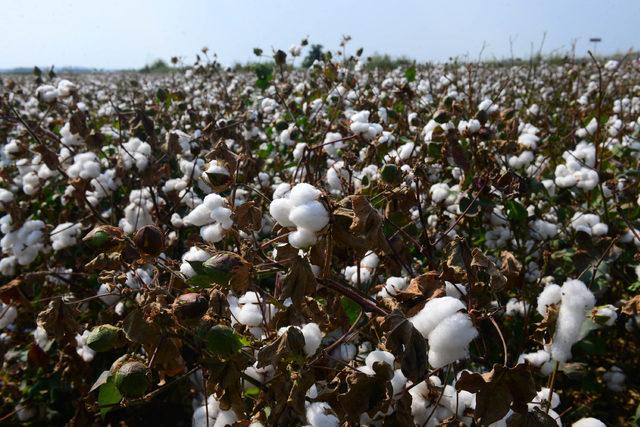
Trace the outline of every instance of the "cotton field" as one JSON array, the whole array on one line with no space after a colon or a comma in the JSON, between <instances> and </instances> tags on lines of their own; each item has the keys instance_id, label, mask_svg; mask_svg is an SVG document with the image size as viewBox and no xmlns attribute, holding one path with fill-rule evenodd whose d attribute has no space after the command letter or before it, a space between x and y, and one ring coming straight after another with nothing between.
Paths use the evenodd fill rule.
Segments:
<instances>
[{"instance_id":1,"label":"cotton field","mask_svg":"<svg viewBox=\"0 0 640 427\"><path fill-rule=\"evenodd\" d=\"M160 74L121 73L5 75L0 78L0 421L41 425L342 426L576 426L633 425L640 412L640 294L640 61L634 56L503 63L454 62L381 68L369 64L360 51L326 54L307 68L299 65L306 44L259 55L257 66L233 70L207 59Z\"/></svg>"}]
</instances>

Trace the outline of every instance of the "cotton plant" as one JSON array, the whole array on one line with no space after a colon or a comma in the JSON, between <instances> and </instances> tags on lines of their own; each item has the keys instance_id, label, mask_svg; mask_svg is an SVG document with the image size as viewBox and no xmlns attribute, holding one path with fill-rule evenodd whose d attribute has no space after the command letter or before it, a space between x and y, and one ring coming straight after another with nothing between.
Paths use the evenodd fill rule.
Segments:
<instances>
[{"instance_id":1,"label":"cotton plant","mask_svg":"<svg viewBox=\"0 0 640 427\"><path fill-rule=\"evenodd\" d=\"M347 266L344 271L344 276L347 281L354 285L363 284L367 284L372 280L375 270L380 262L378 255L372 251L368 251L359 263L359 268L357 265L353 266Z\"/></svg>"}]
</instances>

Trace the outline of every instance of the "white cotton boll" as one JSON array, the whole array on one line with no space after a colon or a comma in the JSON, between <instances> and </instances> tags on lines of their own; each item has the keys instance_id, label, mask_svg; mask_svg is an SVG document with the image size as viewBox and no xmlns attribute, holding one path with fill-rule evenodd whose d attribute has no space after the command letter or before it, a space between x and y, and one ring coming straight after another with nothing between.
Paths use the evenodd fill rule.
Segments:
<instances>
[{"instance_id":1,"label":"white cotton boll","mask_svg":"<svg viewBox=\"0 0 640 427\"><path fill-rule=\"evenodd\" d=\"M373 369L374 363L384 363L393 368L395 360L395 356L389 352L380 350L375 350L370 352L365 359L365 365Z\"/></svg>"},{"instance_id":2,"label":"white cotton boll","mask_svg":"<svg viewBox=\"0 0 640 427\"><path fill-rule=\"evenodd\" d=\"M592 235L596 236L600 236L605 235L608 233L608 225L603 223L598 223L593 226L591 230L592 230Z\"/></svg>"},{"instance_id":3,"label":"white cotton boll","mask_svg":"<svg viewBox=\"0 0 640 427\"><path fill-rule=\"evenodd\" d=\"M539 392L538 390L536 397L533 398L532 402L535 403L549 402L549 395L550 389L543 386ZM552 392L550 404L550 408L554 409L560 405L560 397L556 392Z\"/></svg>"},{"instance_id":4,"label":"white cotton boll","mask_svg":"<svg viewBox=\"0 0 640 427\"><path fill-rule=\"evenodd\" d=\"M577 341L581 339L581 330L589 310L593 308L595 304L595 297L582 281L576 280L569 280L563 284L561 291L562 295L560 308L556 325L556 330L553 339L551 350L552 357L561 362L565 362L571 358L571 348Z\"/></svg>"},{"instance_id":5,"label":"white cotton boll","mask_svg":"<svg viewBox=\"0 0 640 427\"><path fill-rule=\"evenodd\" d=\"M518 363L524 363L524 361L528 361L532 366L539 367L550 360L551 356L547 351L543 350L539 350L531 353L521 354L518 359Z\"/></svg>"},{"instance_id":6,"label":"white cotton boll","mask_svg":"<svg viewBox=\"0 0 640 427\"><path fill-rule=\"evenodd\" d=\"M596 308L595 313L592 314L594 321L601 325L608 326L612 326L616 321L618 317L617 312L617 308L611 304L607 304Z\"/></svg>"},{"instance_id":7,"label":"white cotton boll","mask_svg":"<svg viewBox=\"0 0 640 427\"><path fill-rule=\"evenodd\" d=\"M0 206L11 203L14 199L14 196L12 192L3 188L0 188Z\"/></svg>"},{"instance_id":8,"label":"white cotton boll","mask_svg":"<svg viewBox=\"0 0 640 427\"><path fill-rule=\"evenodd\" d=\"M572 424L572 427L606 427L606 424L599 420L595 418L589 417L585 418L582 418Z\"/></svg>"},{"instance_id":9,"label":"white cotton boll","mask_svg":"<svg viewBox=\"0 0 640 427\"><path fill-rule=\"evenodd\" d=\"M180 272L188 278L190 278L196 275L196 273L193 269L189 263L189 261L201 261L203 262L209 259L211 256L207 251L195 246L191 246L187 252L182 255L182 263L180 267Z\"/></svg>"},{"instance_id":10,"label":"white cotton boll","mask_svg":"<svg viewBox=\"0 0 640 427\"><path fill-rule=\"evenodd\" d=\"M119 149L120 156L122 160L124 167L128 170L132 168L134 163L139 172L145 170L148 164L151 153L151 147L148 143L144 142L137 138L131 138L128 142L121 144L123 145Z\"/></svg>"},{"instance_id":11,"label":"white cotton boll","mask_svg":"<svg viewBox=\"0 0 640 427\"><path fill-rule=\"evenodd\" d=\"M0 259L0 273L5 276L13 276L15 273L15 269L17 262L16 256L3 257L5 258Z\"/></svg>"},{"instance_id":12,"label":"white cotton boll","mask_svg":"<svg viewBox=\"0 0 640 427\"><path fill-rule=\"evenodd\" d=\"M97 295L102 302L109 306L113 305L119 301L120 297L118 288L115 287L108 284L101 284L98 290Z\"/></svg>"},{"instance_id":13,"label":"white cotton boll","mask_svg":"<svg viewBox=\"0 0 640 427\"><path fill-rule=\"evenodd\" d=\"M327 402L312 402L306 408L306 415L307 421L311 427L338 427L340 424L339 420Z\"/></svg>"},{"instance_id":14,"label":"white cotton boll","mask_svg":"<svg viewBox=\"0 0 640 427\"><path fill-rule=\"evenodd\" d=\"M521 301L515 298L511 298L507 303L506 308L506 314L510 316L516 316L514 315L524 316L528 310L529 306L525 301Z\"/></svg>"},{"instance_id":15,"label":"white cotton boll","mask_svg":"<svg viewBox=\"0 0 640 427\"><path fill-rule=\"evenodd\" d=\"M221 241L224 237L225 231L220 223L216 223L201 227L200 232L201 237L204 241L211 242L215 243Z\"/></svg>"},{"instance_id":16,"label":"white cotton boll","mask_svg":"<svg viewBox=\"0 0 640 427\"><path fill-rule=\"evenodd\" d=\"M402 393L407 382L407 379L400 369L396 369L394 372L394 375L391 380L391 384L393 389L393 397L400 397Z\"/></svg>"},{"instance_id":17,"label":"white cotton boll","mask_svg":"<svg viewBox=\"0 0 640 427\"><path fill-rule=\"evenodd\" d=\"M291 189L291 185L287 183L280 183L276 188L273 193L273 200L282 198L287 197Z\"/></svg>"},{"instance_id":18,"label":"white cotton boll","mask_svg":"<svg viewBox=\"0 0 640 427\"><path fill-rule=\"evenodd\" d=\"M41 326L39 324L33 332L34 337L34 341L40 348L44 350L49 342L47 331ZM1 308L0 311L1 313Z\"/></svg>"},{"instance_id":19,"label":"white cotton boll","mask_svg":"<svg viewBox=\"0 0 640 427\"><path fill-rule=\"evenodd\" d=\"M14 322L18 315L17 309L13 306L0 302L0 330L5 328Z\"/></svg>"},{"instance_id":20,"label":"white cotton boll","mask_svg":"<svg viewBox=\"0 0 640 427\"><path fill-rule=\"evenodd\" d=\"M313 245L317 242L317 237L313 231L301 228L299 228L293 232L288 235L288 240L291 245L295 248L300 249L305 249Z\"/></svg>"},{"instance_id":21,"label":"white cotton boll","mask_svg":"<svg viewBox=\"0 0 640 427\"><path fill-rule=\"evenodd\" d=\"M260 326L263 322L263 318L262 309L259 304L245 304L235 310L231 308L232 313L237 321L241 324L246 326L253 327Z\"/></svg>"},{"instance_id":22,"label":"white cotton boll","mask_svg":"<svg viewBox=\"0 0 640 427\"><path fill-rule=\"evenodd\" d=\"M537 299L537 310L540 315L545 316L548 306L555 304L559 304L561 300L562 296L561 289L557 284L548 284L539 295Z\"/></svg>"},{"instance_id":23,"label":"white cotton boll","mask_svg":"<svg viewBox=\"0 0 640 427\"><path fill-rule=\"evenodd\" d=\"M445 280L445 288L446 296L455 298L460 300L464 296L466 296L467 292L465 285L461 283L455 284Z\"/></svg>"},{"instance_id":24,"label":"white cotton boll","mask_svg":"<svg viewBox=\"0 0 640 427\"><path fill-rule=\"evenodd\" d=\"M445 183L436 183L431 186L429 190L429 194L431 195L431 198L434 203L440 203L446 200L449 195L450 191L449 186Z\"/></svg>"},{"instance_id":25,"label":"white cotton boll","mask_svg":"<svg viewBox=\"0 0 640 427\"><path fill-rule=\"evenodd\" d=\"M54 86L48 85L40 85L36 90L36 96L39 101L46 103L52 103L57 99L59 95L59 91Z\"/></svg>"},{"instance_id":26,"label":"white cotton boll","mask_svg":"<svg viewBox=\"0 0 640 427\"><path fill-rule=\"evenodd\" d=\"M291 190L289 194L289 199L294 207L302 205L316 200L320 197L321 193L318 189L311 185L306 183L301 183L294 186Z\"/></svg>"},{"instance_id":27,"label":"white cotton boll","mask_svg":"<svg viewBox=\"0 0 640 427\"><path fill-rule=\"evenodd\" d=\"M351 343L341 343L338 347L333 349L331 353L331 357L345 362L349 362L354 359L357 353L357 349L355 345Z\"/></svg>"},{"instance_id":28,"label":"white cotton boll","mask_svg":"<svg viewBox=\"0 0 640 427\"><path fill-rule=\"evenodd\" d=\"M537 148L537 144L539 141L539 137L533 134L527 133L522 133L518 138L518 144L519 144L527 148L534 150Z\"/></svg>"},{"instance_id":29,"label":"white cotton boll","mask_svg":"<svg viewBox=\"0 0 640 427\"><path fill-rule=\"evenodd\" d=\"M304 350L306 355L309 356L313 355L319 347L322 340L322 333L319 327L316 323L309 323L300 328L304 336L305 342Z\"/></svg>"},{"instance_id":30,"label":"white cotton boll","mask_svg":"<svg viewBox=\"0 0 640 427\"><path fill-rule=\"evenodd\" d=\"M183 218L184 225L203 226L207 224L212 220L210 219L211 212L209 208L204 204L201 204L192 210L188 215Z\"/></svg>"},{"instance_id":31,"label":"white cotton boll","mask_svg":"<svg viewBox=\"0 0 640 427\"><path fill-rule=\"evenodd\" d=\"M77 92L77 86L69 80L63 79L58 82L57 88L58 92L60 98L65 98L70 96L74 93Z\"/></svg>"},{"instance_id":32,"label":"white cotton boll","mask_svg":"<svg viewBox=\"0 0 640 427\"><path fill-rule=\"evenodd\" d=\"M419 313L409 319L409 320L420 333L426 338L444 319L453 315L459 311L467 308L459 299L448 296L445 297L437 298L428 301Z\"/></svg>"},{"instance_id":33,"label":"white cotton boll","mask_svg":"<svg viewBox=\"0 0 640 427\"><path fill-rule=\"evenodd\" d=\"M90 331L85 330L82 335L78 334L76 336L76 351L79 356L87 363L92 361L95 355L95 351L90 348L86 343L86 341L89 335Z\"/></svg>"},{"instance_id":34,"label":"white cotton boll","mask_svg":"<svg viewBox=\"0 0 640 427\"><path fill-rule=\"evenodd\" d=\"M536 219L538 220L533 221L531 225L533 229L533 237L544 240L552 238L556 236L558 232L558 227L554 224L540 219Z\"/></svg>"},{"instance_id":35,"label":"white cotton boll","mask_svg":"<svg viewBox=\"0 0 640 427\"><path fill-rule=\"evenodd\" d=\"M625 382L626 376L622 370L622 369L616 366L612 366L610 370L603 374L603 378L606 383L608 389L615 392L621 392L625 390Z\"/></svg>"},{"instance_id":36,"label":"white cotton boll","mask_svg":"<svg viewBox=\"0 0 640 427\"><path fill-rule=\"evenodd\" d=\"M289 219L296 227L305 229L316 232L324 228L329 223L329 216L327 211L322 203L318 201L311 201L304 204L298 205L290 211Z\"/></svg>"},{"instance_id":37,"label":"white cotton boll","mask_svg":"<svg viewBox=\"0 0 640 427\"><path fill-rule=\"evenodd\" d=\"M383 297L395 296L399 294L403 290L407 287L408 283L408 279L401 277L392 277L387 278L384 288L377 294L381 297L385 298Z\"/></svg>"},{"instance_id":38,"label":"white cotton boll","mask_svg":"<svg viewBox=\"0 0 640 427\"><path fill-rule=\"evenodd\" d=\"M478 336L478 331L474 328L470 318L466 313L456 313L448 317L438 324L428 336L429 348L428 357L430 365L435 369L439 368L458 360L467 358L469 355L468 347L470 342Z\"/></svg>"},{"instance_id":39,"label":"white cotton boll","mask_svg":"<svg viewBox=\"0 0 640 427\"><path fill-rule=\"evenodd\" d=\"M76 224L68 222L59 225L53 229L50 234L50 238L52 243L52 247L54 251L58 251L67 247L76 245L78 236L79 236L81 229L81 224Z\"/></svg>"},{"instance_id":40,"label":"white cotton boll","mask_svg":"<svg viewBox=\"0 0 640 427\"><path fill-rule=\"evenodd\" d=\"M379 257L372 251L368 251L360 262L361 267L364 268L372 270L376 268L378 268L377 267L379 263Z\"/></svg>"}]
</instances>

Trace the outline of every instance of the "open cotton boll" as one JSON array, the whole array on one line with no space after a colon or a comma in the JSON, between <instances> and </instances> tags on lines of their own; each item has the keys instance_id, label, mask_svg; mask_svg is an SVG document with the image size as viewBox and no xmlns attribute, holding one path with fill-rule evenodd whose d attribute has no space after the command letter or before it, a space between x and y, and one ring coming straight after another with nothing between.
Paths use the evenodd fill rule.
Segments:
<instances>
[{"instance_id":1,"label":"open cotton boll","mask_svg":"<svg viewBox=\"0 0 640 427\"><path fill-rule=\"evenodd\" d=\"M478 331L474 328L470 318L466 313L456 313L448 317L438 324L428 336L429 348L428 357L430 365L435 369L442 367L457 360L464 359L469 356L469 352L468 347L470 342L478 336Z\"/></svg>"},{"instance_id":2,"label":"open cotton boll","mask_svg":"<svg viewBox=\"0 0 640 427\"><path fill-rule=\"evenodd\" d=\"M316 232L324 228L329 223L329 216L327 211L322 203L314 200L301 205L299 205L292 209L289 215L290 222L294 223L296 227L305 229Z\"/></svg>"},{"instance_id":3,"label":"open cotton boll","mask_svg":"<svg viewBox=\"0 0 640 427\"><path fill-rule=\"evenodd\" d=\"M196 273L193 269L189 261L204 261L208 260L211 256L208 252L196 246L191 246L189 250L182 255L182 263L180 267L180 272L188 278L190 278L196 275Z\"/></svg>"},{"instance_id":4,"label":"open cotton boll","mask_svg":"<svg viewBox=\"0 0 640 427\"><path fill-rule=\"evenodd\" d=\"M92 361L95 355L95 351L90 348L86 343L88 337L90 332L89 330L85 330L82 335L78 334L75 336L76 342L76 353L87 363Z\"/></svg>"},{"instance_id":5,"label":"open cotton boll","mask_svg":"<svg viewBox=\"0 0 640 427\"><path fill-rule=\"evenodd\" d=\"M507 303L506 308L506 314L510 316L516 316L514 315L524 316L529 309L529 305L525 301L521 301L515 298L511 298Z\"/></svg>"},{"instance_id":6,"label":"open cotton boll","mask_svg":"<svg viewBox=\"0 0 640 427\"><path fill-rule=\"evenodd\" d=\"M572 427L606 427L606 424L601 421L598 419L590 417L586 417L588 418L582 418L572 424Z\"/></svg>"},{"instance_id":7,"label":"open cotton boll","mask_svg":"<svg viewBox=\"0 0 640 427\"><path fill-rule=\"evenodd\" d=\"M120 297L120 293L119 289L115 286L104 283L100 285L100 286L97 292L97 295L102 302L109 306L113 305L119 301Z\"/></svg>"},{"instance_id":8,"label":"open cotton boll","mask_svg":"<svg viewBox=\"0 0 640 427\"><path fill-rule=\"evenodd\" d=\"M552 340L551 352L553 359L557 360L561 362L565 362L571 358L571 348L577 341L581 339L581 329L588 313L595 306L595 297L589 290L584 283L578 280L569 280L562 285L561 292L562 295L560 308L556 325L556 330Z\"/></svg>"},{"instance_id":9,"label":"open cotton boll","mask_svg":"<svg viewBox=\"0 0 640 427\"><path fill-rule=\"evenodd\" d=\"M57 225L50 233L50 239L52 243L52 247L55 252L68 247L76 245L79 234L81 230L81 224L76 224L69 222L68 222Z\"/></svg>"},{"instance_id":10,"label":"open cotton boll","mask_svg":"<svg viewBox=\"0 0 640 427\"><path fill-rule=\"evenodd\" d=\"M359 111L354 114L350 117L351 123L350 127L351 131L362 136L367 139L371 140L382 133L383 129L381 125L376 123L369 123L369 119L370 111Z\"/></svg>"},{"instance_id":11,"label":"open cotton boll","mask_svg":"<svg viewBox=\"0 0 640 427\"><path fill-rule=\"evenodd\" d=\"M317 323L308 323L303 326L300 329L303 334L305 341L304 351L307 356L310 356L316 353L316 352L319 347L322 340L322 333Z\"/></svg>"},{"instance_id":12,"label":"open cotton boll","mask_svg":"<svg viewBox=\"0 0 640 427\"><path fill-rule=\"evenodd\" d=\"M447 296L455 298L460 299L467 294L467 290L465 285L461 283L455 284L445 280L445 291Z\"/></svg>"},{"instance_id":13,"label":"open cotton boll","mask_svg":"<svg viewBox=\"0 0 640 427\"><path fill-rule=\"evenodd\" d=\"M17 317L17 309L13 306L0 302L0 330L5 328L14 322Z\"/></svg>"},{"instance_id":14,"label":"open cotton boll","mask_svg":"<svg viewBox=\"0 0 640 427\"><path fill-rule=\"evenodd\" d=\"M280 183L275 189L273 193L273 198L274 200L282 198L287 197L290 192L291 188L291 185L287 183Z\"/></svg>"},{"instance_id":15,"label":"open cotton boll","mask_svg":"<svg viewBox=\"0 0 640 427\"><path fill-rule=\"evenodd\" d=\"M607 304L602 306L597 307L592 314L593 321L599 325L608 326L612 326L616 321L618 317L617 312L617 308L611 304Z\"/></svg>"},{"instance_id":16,"label":"open cotton boll","mask_svg":"<svg viewBox=\"0 0 640 427\"><path fill-rule=\"evenodd\" d=\"M541 239L543 240L552 238L556 236L558 232L558 225L545 221L541 219L537 219L531 223L532 229L532 236L537 239Z\"/></svg>"},{"instance_id":17,"label":"open cotton boll","mask_svg":"<svg viewBox=\"0 0 640 427\"><path fill-rule=\"evenodd\" d=\"M540 404L544 402L549 402L552 409L554 409L560 405L560 397L556 392L552 392L550 403L549 398L550 389L546 387L542 387L540 391L538 391L536 397L533 398L532 403L536 403Z\"/></svg>"},{"instance_id":18,"label":"open cotton boll","mask_svg":"<svg viewBox=\"0 0 640 427\"><path fill-rule=\"evenodd\" d=\"M36 96L39 101L46 103L51 103L58 99L59 93L58 89L53 86L49 85L40 85L36 90Z\"/></svg>"},{"instance_id":19,"label":"open cotton boll","mask_svg":"<svg viewBox=\"0 0 640 427\"><path fill-rule=\"evenodd\" d=\"M313 245L317 242L317 237L313 231L301 228L299 228L293 232L288 235L288 240L291 245L295 248L300 249L305 249Z\"/></svg>"},{"instance_id":20,"label":"open cotton boll","mask_svg":"<svg viewBox=\"0 0 640 427\"><path fill-rule=\"evenodd\" d=\"M192 422L192 427L224 427L232 425L238 420L238 416L232 409L226 410L221 410L220 403L212 394L207 400L206 405L199 406L193 413Z\"/></svg>"},{"instance_id":21,"label":"open cotton boll","mask_svg":"<svg viewBox=\"0 0 640 427\"><path fill-rule=\"evenodd\" d=\"M383 288L377 295L383 298L397 295L408 286L408 282L407 278L399 277L394 277L392 276L387 279Z\"/></svg>"},{"instance_id":22,"label":"open cotton boll","mask_svg":"<svg viewBox=\"0 0 640 427\"><path fill-rule=\"evenodd\" d=\"M608 389L615 392L621 392L625 390L625 382L626 376L622 370L622 369L616 366L612 366L610 370L603 374L603 378L606 383Z\"/></svg>"},{"instance_id":23,"label":"open cotton boll","mask_svg":"<svg viewBox=\"0 0 640 427\"><path fill-rule=\"evenodd\" d=\"M521 354L518 359L518 364L523 363L527 360L532 366L539 367L550 360L551 355L547 351L543 350L538 350L538 351L530 353Z\"/></svg>"},{"instance_id":24,"label":"open cotton boll","mask_svg":"<svg viewBox=\"0 0 640 427\"><path fill-rule=\"evenodd\" d=\"M374 363L384 363L388 365L393 368L395 360L395 356L389 352L380 350L374 350L369 353L365 359L365 365L373 369Z\"/></svg>"},{"instance_id":25,"label":"open cotton boll","mask_svg":"<svg viewBox=\"0 0 640 427\"><path fill-rule=\"evenodd\" d=\"M120 157L122 160L124 167L128 170L132 168L134 164L139 171L144 171L148 164L151 153L151 147L148 143L144 142L137 138L132 138L127 142L122 144L122 147L119 148Z\"/></svg>"},{"instance_id":26,"label":"open cotton boll","mask_svg":"<svg viewBox=\"0 0 640 427\"><path fill-rule=\"evenodd\" d=\"M288 197L294 207L302 205L316 200L320 197L321 193L318 189L311 185L306 183L301 183L294 186L291 190Z\"/></svg>"},{"instance_id":27,"label":"open cotton boll","mask_svg":"<svg viewBox=\"0 0 640 427\"><path fill-rule=\"evenodd\" d=\"M69 176L73 178L89 179L96 178L101 174L99 159L94 153L90 152L76 154L73 158L74 162L66 171Z\"/></svg>"},{"instance_id":28,"label":"open cotton boll","mask_svg":"<svg viewBox=\"0 0 640 427\"><path fill-rule=\"evenodd\" d=\"M545 316L548 307L551 305L560 303L562 295L560 286L556 284L548 284L539 295L537 299L537 310L540 315Z\"/></svg>"},{"instance_id":29,"label":"open cotton boll","mask_svg":"<svg viewBox=\"0 0 640 427\"><path fill-rule=\"evenodd\" d=\"M64 79L63 79L59 81L57 86L58 94L60 98L65 98L70 96L74 93L76 93L78 88L75 84L68 80Z\"/></svg>"},{"instance_id":30,"label":"open cotton boll","mask_svg":"<svg viewBox=\"0 0 640 427\"><path fill-rule=\"evenodd\" d=\"M311 427L337 427L341 424L339 420L328 403L324 402L312 402L306 407L305 414L308 422Z\"/></svg>"},{"instance_id":31,"label":"open cotton boll","mask_svg":"<svg viewBox=\"0 0 640 427\"><path fill-rule=\"evenodd\" d=\"M435 298L427 302L420 312L408 320L413 324L413 325L425 338L446 318L453 315L459 311L467 308L459 299L447 296L439 298Z\"/></svg>"},{"instance_id":32,"label":"open cotton boll","mask_svg":"<svg viewBox=\"0 0 640 427\"><path fill-rule=\"evenodd\" d=\"M278 199L274 199L270 204L269 213L270 211L271 216L275 219L277 223L284 227L293 227L296 225L288 218L292 210L292 205L290 201L286 198L280 198Z\"/></svg>"},{"instance_id":33,"label":"open cotton boll","mask_svg":"<svg viewBox=\"0 0 640 427\"><path fill-rule=\"evenodd\" d=\"M349 362L354 359L357 353L357 349L355 345L351 343L342 343L336 348L331 351L331 357L345 362Z\"/></svg>"},{"instance_id":34,"label":"open cotton boll","mask_svg":"<svg viewBox=\"0 0 640 427\"><path fill-rule=\"evenodd\" d=\"M534 134L526 133L524 133L518 136L518 144L519 144L527 148L534 150L537 148L537 144L539 141L539 137Z\"/></svg>"}]
</instances>

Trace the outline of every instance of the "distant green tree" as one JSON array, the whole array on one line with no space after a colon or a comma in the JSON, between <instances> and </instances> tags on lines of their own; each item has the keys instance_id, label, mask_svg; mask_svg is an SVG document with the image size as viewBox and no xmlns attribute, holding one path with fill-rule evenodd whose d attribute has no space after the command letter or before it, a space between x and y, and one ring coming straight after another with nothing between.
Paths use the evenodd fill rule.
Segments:
<instances>
[{"instance_id":1,"label":"distant green tree","mask_svg":"<svg viewBox=\"0 0 640 427\"><path fill-rule=\"evenodd\" d=\"M322 45L318 44L312 44L307 55L304 59L302 63L302 67L309 68L313 64L315 60L322 60L323 56L323 49Z\"/></svg>"},{"instance_id":2,"label":"distant green tree","mask_svg":"<svg viewBox=\"0 0 640 427\"><path fill-rule=\"evenodd\" d=\"M156 61L149 65L149 64L145 65L140 71L143 73L163 73L167 72L171 70L171 68L165 61L161 59L157 59Z\"/></svg>"}]
</instances>

